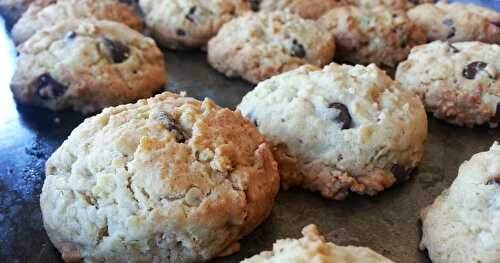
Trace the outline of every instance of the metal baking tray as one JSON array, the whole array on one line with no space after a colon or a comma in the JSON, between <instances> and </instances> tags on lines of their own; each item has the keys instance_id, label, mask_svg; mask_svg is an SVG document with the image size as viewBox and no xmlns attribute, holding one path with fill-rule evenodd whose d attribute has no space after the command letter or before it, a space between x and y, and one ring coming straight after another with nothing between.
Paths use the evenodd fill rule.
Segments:
<instances>
[{"instance_id":1,"label":"metal baking tray","mask_svg":"<svg viewBox=\"0 0 500 263\"><path fill-rule=\"evenodd\" d=\"M410 181L387 190L374 197L351 194L345 201L333 201L322 198L319 194L297 189L279 192L271 216L258 228L241 241L241 251L231 256L212 260L217 263L237 262L242 259L271 248L276 239L288 237L299 237L303 226L313 223L318 225L327 239L341 245L368 246L397 262L429 262L425 253L418 250L420 235L419 210L430 204L441 191L449 186L457 174L458 166L476 152L485 151L496 140L500 140L500 130L483 127L471 129L456 127L429 117L429 133L424 159L416 174ZM49 240L44 230L39 203L39 195L43 186L45 161L85 117L72 112L53 112L42 109L16 105L9 88L9 78L13 69L15 52L5 32L0 29L0 248L0 262L62 262L60 256ZM168 79L166 90L175 92L186 91L188 95L201 99L208 96L222 106L234 109L244 95L252 89L252 85L241 80L228 79L214 70L207 64L205 55L202 51L176 52L164 50L167 63ZM476 1L500 9L500 0Z\"/></svg>"}]
</instances>

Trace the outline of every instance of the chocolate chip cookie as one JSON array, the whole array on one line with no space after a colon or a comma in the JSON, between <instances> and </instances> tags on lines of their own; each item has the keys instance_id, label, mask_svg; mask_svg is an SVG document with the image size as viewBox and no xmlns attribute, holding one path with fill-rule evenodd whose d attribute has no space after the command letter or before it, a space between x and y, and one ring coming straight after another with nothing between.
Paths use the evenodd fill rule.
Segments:
<instances>
[{"instance_id":1,"label":"chocolate chip cookie","mask_svg":"<svg viewBox=\"0 0 500 263\"><path fill-rule=\"evenodd\" d=\"M316 19L332 8L344 4L339 0L261 0L260 4L255 4L253 10L256 11L262 10L263 11L268 11L287 10L304 18L309 19ZM258 1L250 1L253 2L260 2Z\"/></svg>"},{"instance_id":2,"label":"chocolate chip cookie","mask_svg":"<svg viewBox=\"0 0 500 263\"><path fill-rule=\"evenodd\" d=\"M155 97L132 104L105 109L101 114L87 119L71 133L69 137L46 163L46 177L40 198L40 203L45 228L49 237L66 262L171 262L180 263L205 262L214 257L234 252L238 249L237 241L258 226L270 214L274 199L279 187L279 178L276 165L270 148L253 124L237 113L220 107L207 98L203 102L170 93L163 93Z\"/></svg>"},{"instance_id":3,"label":"chocolate chip cookie","mask_svg":"<svg viewBox=\"0 0 500 263\"><path fill-rule=\"evenodd\" d=\"M387 263L394 263L392 261L375 252L369 248L364 247L346 246L338 246L325 240L315 225L307 225L302 231L303 237L299 239L291 239L291 238L279 240L274 243L272 251L266 251L243 261L240 263L286 263L290 262L297 263L308 263L312 262L323 263Z\"/></svg>"},{"instance_id":4,"label":"chocolate chip cookie","mask_svg":"<svg viewBox=\"0 0 500 263\"><path fill-rule=\"evenodd\" d=\"M390 8L398 9L402 10L406 10L414 6L414 1L404 0L345 0L346 3L359 7L366 8L370 9L379 6L384 6Z\"/></svg>"},{"instance_id":5,"label":"chocolate chip cookie","mask_svg":"<svg viewBox=\"0 0 500 263\"><path fill-rule=\"evenodd\" d=\"M339 62L345 62L355 64L364 64L375 63L381 66L391 67L395 67L398 63L406 58L412 47L422 44L426 42L426 37L424 31L411 21L403 10L398 10L382 6L377 6L369 9L352 6L344 6L331 9L317 21L335 36L337 50L335 60Z\"/></svg>"},{"instance_id":6,"label":"chocolate chip cookie","mask_svg":"<svg viewBox=\"0 0 500 263\"><path fill-rule=\"evenodd\" d=\"M139 4L145 16L146 24L151 30L155 39L163 46L174 49L200 48L206 46L209 39L215 35L223 24L235 17L251 10L251 1L245 0L166 0L140 0Z\"/></svg>"},{"instance_id":7,"label":"chocolate chip cookie","mask_svg":"<svg viewBox=\"0 0 500 263\"><path fill-rule=\"evenodd\" d=\"M229 77L240 77L253 83L257 83L273 76L296 68L305 64L310 64L322 66L330 62L333 58L335 50L334 37L314 21L304 19L287 11L250 13L226 23L217 35L208 42L208 61L216 69Z\"/></svg>"},{"instance_id":8,"label":"chocolate chip cookie","mask_svg":"<svg viewBox=\"0 0 500 263\"><path fill-rule=\"evenodd\" d=\"M166 80L166 76L163 55L156 46L154 40L146 37L122 24L110 21L84 20L66 20L56 25L41 30L18 48L19 53L18 64L11 83L11 88L16 98L20 103L44 107L53 110L59 110L70 108L78 112L91 113L98 111L105 107L132 102L140 98L146 98L162 88Z\"/></svg>"},{"instance_id":9,"label":"chocolate chip cookie","mask_svg":"<svg viewBox=\"0 0 500 263\"><path fill-rule=\"evenodd\" d=\"M419 98L410 92L402 89L388 76L373 64L366 67L360 65L352 66L332 63L322 69L308 65L262 82L252 91L245 96L238 108L248 119L252 120L273 145L275 156L278 162L282 185L286 188L297 185L313 191L318 191L327 198L344 199L350 191L362 194L374 195L398 182L406 180L422 158L427 132L427 120L425 110Z\"/></svg>"},{"instance_id":10,"label":"chocolate chip cookie","mask_svg":"<svg viewBox=\"0 0 500 263\"><path fill-rule=\"evenodd\" d=\"M456 125L471 127L482 124L489 123L493 126L497 126L500 122L500 46L495 44L489 44L478 42L459 42L451 44L446 42L436 41L429 44L414 48L409 56L408 60L399 65L395 78L401 83L403 88L413 91L421 97L428 111L433 113L435 117Z\"/></svg>"},{"instance_id":11,"label":"chocolate chip cookie","mask_svg":"<svg viewBox=\"0 0 500 263\"><path fill-rule=\"evenodd\" d=\"M461 164L457 177L449 189L445 190L435 201L432 205L426 208L421 213L423 235L420 246L422 250L426 248L433 263L452 263L485 262L496 263L500 258L500 208L498 204L500 197L500 146L496 142L489 151L476 154L469 160Z\"/></svg>"},{"instance_id":12,"label":"chocolate chip cookie","mask_svg":"<svg viewBox=\"0 0 500 263\"><path fill-rule=\"evenodd\" d=\"M122 23L136 30L142 29L142 22L140 18L135 15L133 11L128 5L121 3L116 0L61 0L53 1L42 1L34 2L23 15L19 21L15 24L12 30L12 37L16 45L27 40L39 30L56 24L67 19L85 19L110 20Z\"/></svg>"},{"instance_id":13,"label":"chocolate chip cookie","mask_svg":"<svg viewBox=\"0 0 500 263\"><path fill-rule=\"evenodd\" d=\"M450 4L444 3L439 3L435 4L426 4L420 5L408 11L408 14L413 21L425 30L427 36L430 41L438 40L447 41L451 43L465 41L479 41L489 43L495 43L500 44L500 15L493 10L470 4L466 4L454 3Z\"/></svg>"}]
</instances>

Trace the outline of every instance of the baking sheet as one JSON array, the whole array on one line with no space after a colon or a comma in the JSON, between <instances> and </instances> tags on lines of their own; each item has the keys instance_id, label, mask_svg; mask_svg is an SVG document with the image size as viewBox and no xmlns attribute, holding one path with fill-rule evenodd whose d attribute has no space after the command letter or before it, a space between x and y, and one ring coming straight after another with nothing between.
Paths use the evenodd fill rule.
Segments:
<instances>
[{"instance_id":1,"label":"baking sheet","mask_svg":"<svg viewBox=\"0 0 500 263\"><path fill-rule=\"evenodd\" d=\"M276 239L288 237L299 237L302 227L311 223L317 224L327 239L341 245L353 245L368 246L397 262L429 262L425 253L417 250L420 237L419 210L430 204L437 195L451 183L457 174L458 166L476 152L487 150L494 140L500 140L500 130L483 127L472 129L455 127L429 117L429 135L423 162L415 176L410 181L392 188L375 197L360 196L352 194L344 201L334 201L323 199L318 194L296 189L279 193L272 213L268 220L255 231L241 241L241 251L233 256L217 259L212 262L223 263L235 262L270 248ZM79 123L85 117L70 111L57 113L42 109L15 105L8 86L10 75L13 70L15 52L4 31L0 32L0 262L61 262L60 256L50 242L43 228L39 202L39 196L43 182L45 161ZM187 91L188 95L198 98L210 97L220 105L234 109L244 95L252 89L252 85L241 80L229 80L209 67L203 52L174 52L165 50L168 75L167 91ZM500 0L487 1L475 1L499 8Z\"/></svg>"}]
</instances>

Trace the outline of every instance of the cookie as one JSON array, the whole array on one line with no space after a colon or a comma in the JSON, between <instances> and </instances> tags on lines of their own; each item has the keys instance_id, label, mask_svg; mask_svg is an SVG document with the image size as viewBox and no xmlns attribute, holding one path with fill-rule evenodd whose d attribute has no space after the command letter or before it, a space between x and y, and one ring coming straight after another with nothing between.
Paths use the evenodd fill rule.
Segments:
<instances>
[{"instance_id":1,"label":"cookie","mask_svg":"<svg viewBox=\"0 0 500 263\"><path fill-rule=\"evenodd\" d=\"M243 261L240 263L286 263L290 262L299 263L307 263L311 262L324 263L354 263L358 262L381 263L391 263L394 262L378 254L369 248L364 247L346 246L338 246L333 243L326 241L315 225L309 225L303 228L302 233L303 237L299 239L284 239L276 241L272 251L266 251Z\"/></svg>"},{"instance_id":2,"label":"cookie","mask_svg":"<svg viewBox=\"0 0 500 263\"><path fill-rule=\"evenodd\" d=\"M401 63L398 67L396 74L396 80L400 82L402 87L419 95L425 104L427 111L432 112L435 117L456 125L471 127L487 123L496 126L500 121L500 46L495 44L489 44L478 42L460 42L451 44L439 41L435 41L429 44L420 46L413 49L407 61Z\"/></svg>"},{"instance_id":3,"label":"cookie","mask_svg":"<svg viewBox=\"0 0 500 263\"><path fill-rule=\"evenodd\" d=\"M84 20L66 20L56 25L43 29L18 48L19 54L18 63L11 84L11 88L18 102L25 104L43 107L53 110L60 110L68 108L84 113L92 113L100 110L105 107L131 102L141 98L149 97L162 88L166 81L166 76L163 55L156 46L154 40L146 37L122 24L110 21Z\"/></svg>"},{"instance_id":4,"label":"cookie","mask_svg":"<svg viewBox=\"0 0 500 263\"><path fill-rule=\"evenodd\" d=\"M250 232L269 215L279 184L277 168L270 149L263 137L252 124L239 114L218 106L208 99L201 102L194 99L170 93L163 93L155 97L132 104L105 109L100 115L89 118L76 128L62 145L48 160L46 166L46 176L40 200L45 229L56 248L61 251L64 261L105 262L204 262L216 256L233 252L238 248L237 240Z\"/></svg>"},{"instance_id":5,"label":"cookie","mask_svg":"<svg viewBox=\"0 0 500 263\"><path fill-rule=\"evenodd\" d=\"M331 9L317 21L335 35L337 50L335 60L341 62L345 62L355 64L364 64L375 63L381 66L391 67L395 67L398 63L406 58L412 47L422 44L426 42L426 37L423 31L411 21L403 10L398 10L381 6L377 6L369 9L352 6L345 6Z\"/></svg>"},{"instance_id":6,"label":"cookie","mask_svg":"<svg viewBox=\"0 0 500 263\"><path fill-rule=\"evenodd\" d=\"M140 0L139 5L145 16L145 20L147 25L160 45L173 49L179 49L200 48L206 46L209 39L215 35L223 24L235 17L251 10L251 1L245 0L171 0L167 1L161 0Z\"/></svg>"},{"instance_id":7,"label":"cookie","mask_svg":"<svg viewBox=\"0 0 500 263\"><path fill-rule=\"evenodd\" d=\"M435 4L423 4L409 10L408 14L413 21L425 30L427 36L430 41L440 40L449 42L478 41L489 43L495 43L500 44L500 37L499 14L493 10L491 10L470 4L468 5L456 3L451 4L443 3Z\"/></svg>"},{"instance_id":8,"label":"cookie","mask_svg":"<svg viewBox=\"0 0 500 263\"><path fill-rule=\"evenodd\" d=\"M476 154L468 161L464 162L460 167L457 177L449 189L445 190L435 201L432 205L422 210L421 214L423 235L420 246L422 250L426 248L433 263L467 263L472 262L495 263L500 261L500 209L498 205L500 198L500 146L496 142L489 151Z\"/></svg>"},{"instance_id":9,"label":"cookie","mask_svg":"<svg viewBox=\"0 0 500 263\"><path fill-rule=\"evenodd\" d=\"M316 19L332 8L340 5L343 3L339 0L262 0L260 4L254 4L254 11L266 11L270 12L280 10L287 10L304 18L309 19ZM258 1L252 1L255 2L260 2Z\"/></svg>"},{"instance_id":10,"label":"cookie","mask_svg":"<svg viewBox=\"0 0 500 263\"><path fill-rule=\"evenodd\" d=\"M33 3L14 26L12 30L12 37L15 43L19 44L25 41L35 34L39 30L54 25L67 19L84 19L91 18L99 20L110 20L125 24L133 29L138 30L142 29L142 22L140 18L135 15L133 10L127 5L115 0L52 0L50 1L40 1Z\"/></svg>"},{"instance_id":11,"label":"cookie","mask_svg":"<svg viewBox=\"0 0 500 263\"><path fill-rule=\"evenodd\" d=\"M0 0L0 15L4 18L7 28L11 28L27 9L33 0Z\"/></svg>"},{"instance_id":12,"label":"cookie","mask_svg":"<svg viewBox=\"0 0 500 263\"><path fill-rule=\"evenodd\" d=\"M318 191L327 198L344 199L350 191L362 194L374 195L398 182L406 180L422 158L427 132L427 120L423 105L417 96L400 88L391 78L373 64L366 67L362 66L339 65L332 63L322 69L308 65L262 82L252 91L245 96L238 108L244 116L253 121L272 144L280 172L282 185L286 188L293 186L300 186L313 191Z\"/></svg>"},{"instance_id":13,"label":"cookie","mask_svg":"<svg viewBox=\"0 0 500 263\"><path fill-rule=\"evenodd\" d=\"M333 36L314 21L305 19L286 11L250 13L226 23L217 35L208 42L208 61L216 69L229 77L240 77L251 82L255 83L306 64L322 66L332 61L335 50L335 45Z\"/></svg>"},{"instance_id":14,"label":"cookie","mask_svg":"<svg viewBox=\"0 0 500 263\"><path fill-rule=\"evenodd\" d=\"M464 4L454 3L450 5L451 10L461 9L464 8L471 12L481 16L485 18L489 21L494 24L498 27L500 26L500 13L492 9L486 8L478 5L472 4Z\"/></svg>"},{"instance_id":15,"label":"cookie","mask_svg":"<svg viewBox=\"0 0 500 263\"><path fill-rule=\"evenodd\" d=\"M414 6L414 1L404 0L345 0L346 3L359 7L366 8L372 8L380 6L384 6L390 8L405 10L406 10Z\"/></svg>"}]
</instances>

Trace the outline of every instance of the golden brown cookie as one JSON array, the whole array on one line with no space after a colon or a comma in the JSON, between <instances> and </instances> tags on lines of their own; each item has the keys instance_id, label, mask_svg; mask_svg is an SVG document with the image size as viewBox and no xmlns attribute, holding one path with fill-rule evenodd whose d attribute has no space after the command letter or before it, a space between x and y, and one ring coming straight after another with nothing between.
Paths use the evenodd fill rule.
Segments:
<instances>
[{"instance_id":1,"label":"golden brown cookie","mask_svg":"<svg viewBox=\"0 0 500 263\"><path fill-rule=\"evenodd\" d=\"M200 101L170 93L163 93L155 97L132 104L105 109L102 113L84 121L49 159L46 165L46 177L40 199L45 229L56 248L61 251L64 261L75 260L87 262L204 262L216 256L233 252L238 247L236 242L255 228L270 214L274 199L279 187L279 178L276 165L269 147L254 125L239 114L220 107L210 100Z\"/></svg>"},{"instance_id":2,"label":"golden brown cookie","mask_svg":"<svg viewBox=\"0 0 500 263\"><path fill-rule=\"evenodd\" d=\"M99 111L105 107L134 102L138 99L149 97L162 88L166 81L166 74L163 55L156 45L153 39L146 37L122 24L110 21L84 20L66 20L58 24L41 30L18 48L19 54L18 63L11 84L11 88L18 102L25 104L44 107L53 110L72 109L79 112L92 113Z\"/></svg>"}]
</instances>

